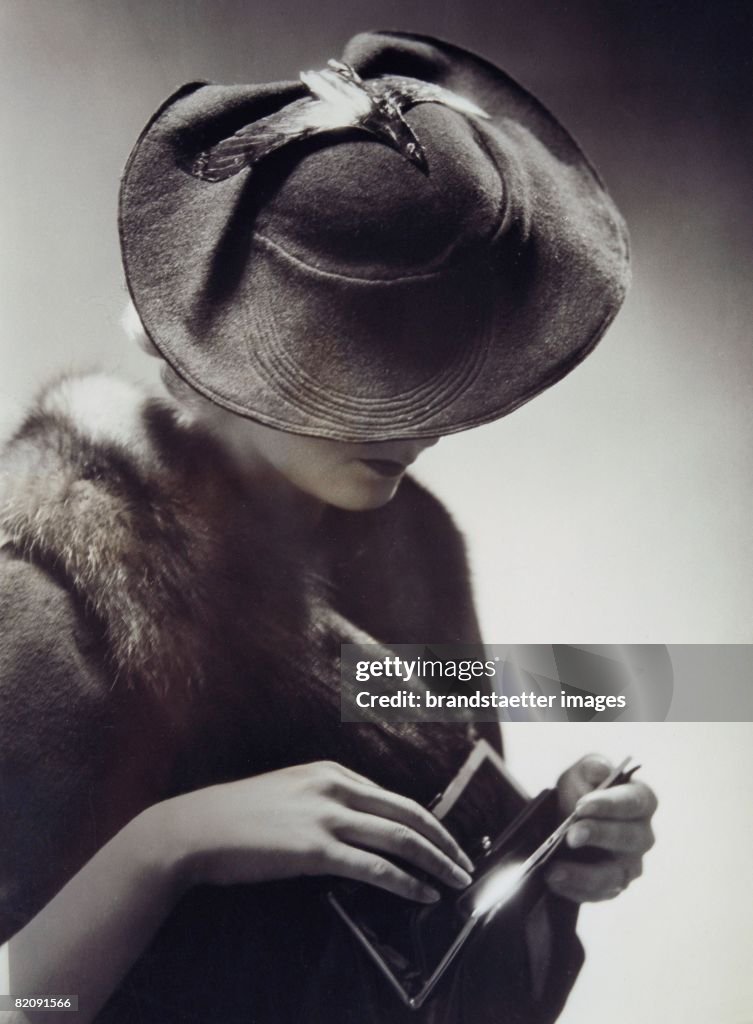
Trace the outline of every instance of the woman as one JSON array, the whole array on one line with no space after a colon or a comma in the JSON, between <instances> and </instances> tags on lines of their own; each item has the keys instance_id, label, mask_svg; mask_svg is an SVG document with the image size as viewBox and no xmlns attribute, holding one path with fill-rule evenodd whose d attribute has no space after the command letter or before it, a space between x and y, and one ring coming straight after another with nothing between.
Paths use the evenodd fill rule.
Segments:
<instances>
[{"instance_id":1,"label":"woman","mask_svg":"<svg viewBox=\"0 0 753 1024\"><path fill-rule=\"evenodd\" d=\"M626 234L619 215L577 146L547 112L497 69L455 47L414 36L359 35L325 72L276 86L186 86L161 106L136 145L123 180L120 220L126 279L150 342L164 359L171 400L147 398L126 384L97 376L66 380L48 389L8 447L4 461L1 672L8 742L4 743L3 928L11 943L12 985L21 994L76 992L83 1021L548 1021L556 1018L581 960L573 925L578 901L612 897L636 876L650 840L654 795L637 781L589 796L609 767L587 757L563 776L546 812L554 823L582 800L570 847L588 844L611 856L596 863L561 864L548 876L549 891L513 929L493 923L418 1015L402 1009L320 899L328 875L363 880L418 902L438 899L437 883L460 890L470 882L468 857L423 806L452 778L479 734L499 747L496 727L340 723L337 663L341 641L478 643L462 542L444 509L404 472L437 437L504 415L564 375L597 343L621 302L627 278Z\"/></svg>"}]
</instances>

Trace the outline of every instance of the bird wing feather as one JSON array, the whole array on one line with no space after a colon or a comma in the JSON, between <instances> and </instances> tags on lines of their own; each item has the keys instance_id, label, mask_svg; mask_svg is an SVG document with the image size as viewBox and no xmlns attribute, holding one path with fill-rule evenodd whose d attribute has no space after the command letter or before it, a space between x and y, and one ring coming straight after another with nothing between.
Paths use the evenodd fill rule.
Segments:
<instances>
[{"instance_id":1,"label":"bird wing feather","mask_svg":"<svg viewBox=\"0 0 753 1024\"><path fill-rule=\"evenodd\" d=\"M301 72L300 78L314 96L332 106L333 112L337 111L342 118L353 124L370 113L373 106L372 98L361 82L357 82L342 72L328 68L318 72L311 71Z\"/></svg>"},{"instance_id":2,"label":"bird wing feather","mask_svg":"<svg viewBox=\"0 0 753 1024\"><path fill-rule=\"evenodd\" d=\"M222 181L257 163L272 152L293 141L304 139L316 133L346 129L356 125L352 108L340 103L306 97L295 101L279 111L253 122L195 157L185 168L194 176L210 182Z\"/></svg>"},{"instance_id":3,"label":"bird wing feather","mask_svg":"<svg viewBox=\"0 0 753 1024\"><path fill-rule=\"evenodd\" d=\"M318 133L331 132L364 126L364 121L372 111L375 102L394 104L401 113L419 104L432 102L442 104L468 116L488 118L488 114L471 101L443 87L404 76L384 76L366 83L356 82L334 69L326 69L321 72L302 72L301 79L313 95L295 101L279 111L251 123L197 156L185 165L185 169L195 177L211 182L222 181L257 163L269 154L295 140L301 140Z\"/></svg>"},{"instance_id":4,"label":"bird wing feather","mask_svg":"<svg viewBox=\"0 0 753 1024\"><path fill-rule=\"evenodd\" d=\"M392 99L403 113L418 104L433 102L444 105L466 115L487 119L491 116L471 101L441 86L405 76L386 75L367 83L367 88L379 99Z\"/></svg>"}]
</instances>

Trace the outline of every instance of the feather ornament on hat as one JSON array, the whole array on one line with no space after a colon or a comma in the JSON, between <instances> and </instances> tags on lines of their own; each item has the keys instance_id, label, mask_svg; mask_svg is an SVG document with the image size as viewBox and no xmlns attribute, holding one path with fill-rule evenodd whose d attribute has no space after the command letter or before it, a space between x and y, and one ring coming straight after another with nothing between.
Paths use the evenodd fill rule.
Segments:
<instances>
[{"instance_id":1,"label":"feather ornament on hat","mask_svg":"<svg viewBox=\"0 0 753 1024\"><path fill-rule=\"evenodd\" d=\"M424 151L417 136L402 114L421 103L438 103L470 116L488 118L488 114L475 104L437 85L402 76L383 76L370 82L364 82L351 66L341 61L330 60L325 70L301 72L300 79L312 95L295 101L282 109L243 128L193 159L186 170L200 179L214 182L221 181L259 162L263 157L285 145L326 133L353 131L364 131L395 149L426 173L428 168Z\"/></svg>"}]
</instances>

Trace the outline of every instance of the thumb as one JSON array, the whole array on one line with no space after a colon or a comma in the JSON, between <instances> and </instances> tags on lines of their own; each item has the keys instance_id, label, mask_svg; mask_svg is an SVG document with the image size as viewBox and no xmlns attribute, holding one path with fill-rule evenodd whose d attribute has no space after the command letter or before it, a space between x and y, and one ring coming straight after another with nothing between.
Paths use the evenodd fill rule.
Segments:
<instances>
[{"instance_id":1,"label":"thumb","mask_svg":"<svg viewBox=\"0 0 753 1024\"><path fill-rule=\"evenodd\" d=\"M563 816L567 816L573 810L580 799L589 793L605 779L611 770L610 764L606 758L595 754L589 754L579 760L560 776L557 786L560 810Z\"/></svg>"},{"instance_id":2,"label":"thumb","mask_svg":"<svg viewBox=\"0 0 753 1024\"><path fill-rule=\"evenodd\" d=\"M600 755L590 754L582 758L578 765L579 774L586 786L583 792L588 792L605 780L613 768L608 760Z\"/></svg>"}]
</instances>

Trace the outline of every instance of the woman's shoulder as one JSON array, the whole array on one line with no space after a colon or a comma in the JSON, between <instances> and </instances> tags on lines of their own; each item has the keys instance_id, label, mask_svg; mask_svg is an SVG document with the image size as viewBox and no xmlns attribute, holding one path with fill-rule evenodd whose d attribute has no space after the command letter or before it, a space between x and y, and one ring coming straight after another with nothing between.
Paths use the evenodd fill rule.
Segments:
<instances>
[{"instance_id":1,"label":"woman's shoulder","mask_svg":"<svg viewBox=\"0 0 753 1024\"><path fill-rule=\"evenodd\" d=\"M166 638L175 637L167 653L177 664L176 672L190 678L195 654L190 609L198 607L203 569L211 565L216 545L204 521L200 495L206 492L220 505L218 488L203 488L189 478L200 472L217 472L217 459L195 450L211 441L181 422L178 410L130 383L98 374L61 380L44 391L0 457L0 533L12 553L38 570L14 568L45 590L38 571L47 572L50 585L59 585L58 605L70 600L101 629L113 670L128 681L138 677L154 689L165 683ZM55 623L49 623L50 636L55 634Z\"/></svg>"},{"instance_id":2,"label":"woman's shoulder","mask_svg":"<svg viewBox=\"0 0 753 1024\"><path fill-rule=\"evenodd\" d=\"M3 728L7 741L12 744L17 736L33 734L42 721L48 725L51 716L67 720L74 712L80 716L107 704L110 688L103 672L101 647L95 632L71 592L44 569L6 549L0 552L0 694Z\"/></svg>"},{"instance_id":3,"label":"woman's shoulder","mask_svg":"<svg viewBox=\"0 0 753 1024\"><path fill-rule=\"evenodd\" d=\"M138 635L148 615L136 616L139 591L149 596L161 583L150 563L150 543L164 512L158 494L164 458L156 438L154 400L144 389L109 375L94 374L58 379L42 392L0 454L0 697L5 754L26 762L34 756L34 743L84 765L98 755L96 737L111 737L132 681L127 674L129 650L149 652L149 637Z\"/></svg>"},{"instance_id":4,"label":"woman's shoulder","mask_svg":"<svg viewBox=\"0 0 753 1024\"><path fill-rule=\"evenodd\" d=\"M47 546L73 551L77 534L86 532L90 547L98 529L110 531L124 504L118 497L127 478L135 479L139 474L138 467L153 459L144 413L149 397L140 389L124 381L102 374L58 379L42 391L0 453L0 539L36 562L44 561Z\"/></svg>"},{"instance_id":5,"label":"woman's shoulder","mask_svg":"<svg viewBox=\"0 0 753 1024\"><path fill-rule=\"evenodd\" d=\"M113 626L122 645L135 641L127 626L130 589L124 573L129 551L117 541L138 533L133 519L145 502L132 500L136 492L144 498L149 466L154 462L146 417L150 398L139 389L113 378L98 375L59 381L44 391L0 454L0 803L3 808L3 842L0 846L0 941L35 913L97 847L147 802L147 783L142 781L144 752L152 742L147 704L119 670L108 629ZM134 575L148 589L142 565L135 566Z\"/></svg>"}]
</instances>

